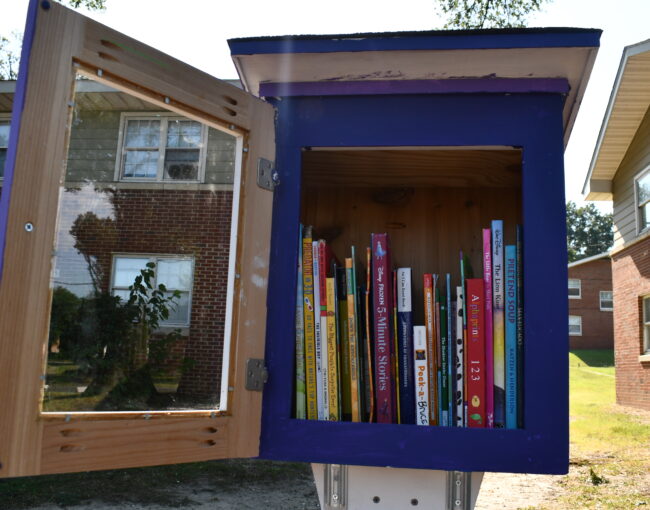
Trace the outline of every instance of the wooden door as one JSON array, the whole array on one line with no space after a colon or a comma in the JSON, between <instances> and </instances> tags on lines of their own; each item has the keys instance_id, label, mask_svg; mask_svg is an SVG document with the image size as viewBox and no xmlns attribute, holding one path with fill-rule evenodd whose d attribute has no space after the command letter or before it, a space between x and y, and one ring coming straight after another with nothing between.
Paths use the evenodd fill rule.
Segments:
<instances>
[{"instance_id":1,"label":"wooden door","mask_svg":"<svg viewBox=\"0 0 650 510\"><path fill-rule=\"evenodd\" d=\"M263 358L266 318L266 284L269 257L272 193L258 186L256 176L259 159L275 160L274 109L268 104L238 89L55 3L41 0L30 3L19 81L13 107L21 111L13 127L8 160L16 162L5 176L2 201L8 201L8 213L0 222L7 239L0 260L2 267L0 292L0 477L131 467L258 455L262 392L246 390L246 360ZM204 133L225 133L235 141L234 176L232 202L232 229L226 249L232 259L223 271L228 271L227 316L223 345L221 400L218 407L196 409L43 411L44 390L52 298L53 248L63 205L66 165L71 129L78 120L79 97L73 92L80 87L79 75L107 88L165 111L156 123L184 122L191 127L200 122ZM190 167L189 181L180 183L159 182L161 193L174 193L173 184L190 191L204 185ZM131 182L117 182L110 193L145 185L136 178ZM117 168L115 181L137 175ZM180 231L190 228L181 217L178 224L166 227ZM177 158L193 158L190 148L177 152ZM168 156L158 158L166 173ZM127 147L116 158L126 157ZM192 247L200 256L200 245Z\"/></svg>"}]
</instances>

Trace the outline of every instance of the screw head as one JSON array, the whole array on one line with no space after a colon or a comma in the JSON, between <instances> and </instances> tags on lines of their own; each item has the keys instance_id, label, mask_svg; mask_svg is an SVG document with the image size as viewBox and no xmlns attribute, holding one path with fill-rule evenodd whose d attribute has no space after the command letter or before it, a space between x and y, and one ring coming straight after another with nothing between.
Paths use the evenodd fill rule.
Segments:
<instances>
[{"instance_id":1,"label":"screw head","mask_svg":"<svg viewBox=\"0 0 650 510\"><path fill-rule=\"evenodd\" d=\"M47 0L43 0L40 5L43 10L49 10L51 6L50 2Z\"/></svg>"},{"instance_id":2,"label":"screw head","mask_svg":"<svg viewBox=\"0 0 650 510\"><path fill-rule=\"evenodd\" d=\"M165 104L170 104L170 99L169 97L165 97L164 100Z\"/></svg>"},{"instance_id":3,"label":"screw head","mask_svg":"<svg viewBox=\"0 0 650 510\"><path fill-rule=\"evenodd\" d=\"M26 224L25 222L24 228L26 232L30 233L34 230L34 226L31 222L27 222Z\"/></svg>"}]
</instances>

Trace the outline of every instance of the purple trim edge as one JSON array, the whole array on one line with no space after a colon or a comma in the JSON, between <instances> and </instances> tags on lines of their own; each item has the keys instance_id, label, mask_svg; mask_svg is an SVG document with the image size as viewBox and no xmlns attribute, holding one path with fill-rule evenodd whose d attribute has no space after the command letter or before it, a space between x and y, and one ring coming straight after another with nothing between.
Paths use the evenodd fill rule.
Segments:
<instances>
[{"instance_id":1,"label":"purple trim edge","mask_svg":"<svg viewBox=\"0 0 650 510\"><path fill-rule=\"evenodd\" d=\"M35 30L39 0L30 0L28 8L20 61L18 79L12 107L9 142L5 164L5 171L0 199L0 283L2 279L4 262L4 253L5 249L9 207L16 155L18 143L18 135L20 131L21 118L24 106L28 77L28 68Z\"/></svg>"},{"instance_id":2,"label":"purple trim edge","mask_svg":"<svg viewBox=\"0 0 650 510\"><path fill-rule=\"evenodd\" d=\"M570 89L568 80L564 78L467 78L465 79L412 80L331 81L323 82L275 82L261 83L259 95L265 97L312 96L354 95L405 94L485 93L556 93L567 94Z\"/></svg>"}]
</instances>

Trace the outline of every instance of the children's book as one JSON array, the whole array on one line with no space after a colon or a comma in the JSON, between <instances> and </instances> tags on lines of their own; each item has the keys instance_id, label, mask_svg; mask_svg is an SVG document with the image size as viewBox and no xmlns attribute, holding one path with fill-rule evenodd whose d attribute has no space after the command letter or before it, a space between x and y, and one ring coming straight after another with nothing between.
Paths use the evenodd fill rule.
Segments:
<instances>
[{"instance_id":1,"label":"children's book","mask_svg":"<svg viewBox=\"0 0 650 510\"><path fill-rule=\"evenodd\" d=\"M494 428L505 428L505 328L504 301L505 297L504 288L504 258L503 225L502 220L492 220L492 264L493 274L492 278L493 292L493 331L494 371Z\"/></svg>"},{"instance_id":2,"label":"children's book","mask_svg":"<svg viewBox=\"0 0 650 510\"><path fill-rule=\"evenodd\" d=\"M509 429L517 429L517 302L516 245L505 245L505 252L505 353L506 382L505 407L505 426Z\"/></svg>"},{"instance_id":3,"label":"children's book","mask_svg":"<svg viewBox=\"0 0 650 510\"><path fill-rule=\"evenodd\" d=\"M493 340L493 324L492 303L493 299L492 278L492 266L491 229L483 229L483 272L485 299L485 360L486 402L486 427L490 428L494 427L494 363Z\"/></svg>"},{"instance_id":4,"label":"children's book","mask_svg":"<svg viewBox=\"0 0 650 510\"><path fill-rule=\"evenodd\" d=\"M439 424L442 426L449 426L449 390L448 367L448 355L449 351L448 344L449 334L448 330L449 324L447 293L445 289L441 296L440 307L440 350L441 354L440 358L439 375L439 394L440 398L439 413Z\"/></svg>"},{"instance_id":5,"label":"children's book","mask_svg":"<svg viewBox=\"0 0 650 510\"><path fill-rule=\"evenodd\" d=\"M374 339L374 347L375 351L374 360L376 407L377 423L396 423L396 418L394 414L393 393L394 378L392 376L392 330L391 326L392 290L390 259L390 252L387 234L371 234L373 285Z\"/></svg>"},{"instance_id":6,"label":"children's book","mask_svg":"<svg viewBox=\"0 0 650 510\"><path fill-rule=\"evenodd\" d=\"M295 364L296 369L295 388L296 397L295 404L295 417L298 419L306 419L306 399L305 376L305 342L304 319L303 284L303 265L302 256L303 227L301 223L299 231L299 246L296 294L296 314L295 327L296 331Z\"/></svg>"},{"instance_id":7,"label":"children's book","mask_svg":"<svg viewBox=\"0 0 650 510\"><path fill-rule=\"evenodd\" d=\"M372 300L372 292L371 288L372 276L372 251L370 247L366 247L366 277L365 300L365 331L366 353L374 353L372 338L372 324L371 326L372 310L371 306ZM366 377L368 393L368 422L373 422L375 419L375 404L374 377L372 363L373 355L369 354L366 359L366 369L367 377Z\"/></svg>"},{"instance_id":8,"label":"children's book","mask_svg":"<svg viewBox=\"0 0 650 510\"><path fill-rule=\"evenodd\" d=\"M393 375L394 381L392 386L393 390L393 399L394 414L396 418L396 424L402 423L401 419L400 398L400 394L399 390L401 381L398 363L399 351L399 338L398 329L397 306L397 271L393 270L391 274L392 292L392 296L393 300L391 310L392 338L391 355L391 372Z\"/></svg>"},{"instance_id":9,"label":"children's book","mask_svg":"<svg viewBox=\"0 0 650 510\"><path fill-rule=\"evenodd\" d=\"M523 377L524 353L523 302L523 225L517 225L516 230L517 288L517 385L517 424L518 428L523 428L523 386L524 382Z\"/></svg>"},{"instance_id":10,"label":"children's book","mask_svg":"<svg viewBox=\"0 0 650 510\"><path fill-rule=\"evenodd\" d=\"M466 292L467 302L466 306L468 315L466 356L467 360L466 372L468 409L467 414L467 426L471 428L484 428L486 424L486 374L485 323L484 319L485 315L485 302L484 279L466 279Z\"/></svg>"},{"instance_id":11,"label":"children's book","mask_svg":"<svg viewBox=\"0 0 650 510\"><path fill-rule=\"evenodd\" d=\"M424 301L424 310L427 354L426 358L428 365L427 375L428 379L427 388L429 395L427 399L430 416L430 425L438 425L438 410L439 400L438 395L437 374L438 370L437 363L437 358L436 340L437 336L436 331L434 285L434 275L426 273L423 277Z\"/></svg>"},{"instance_id":12,"label":"children's book","mask_svg":"<svg viewBox=\"0 0 650 510\"><path fill-rule=\"evenodd\" d=\"M346 275L346 267L336 267L336 274L337 293L338 311L338 324L337 322L339 341L339 369L341 401L341 410L342 420L349 422L352 418L351 396L350 389L351 380L350 371L350 352L348 338L348 315Z\"/></svg>"},{"instance_id":13,"label":"children's book","mask_svg":"<svg viewBox=\"0 0 650 510\"><path fill-rule=\"evenodd\" d=\"M338 364L337 337L335 287L335 278L326 278L326 284L327 306L327 346L328 368L328 399L329 421L340 421L339 406Z\"/></svg>"},{"instance_id":14,"label":"children's book","mask_svg":"<svg viewBox=\"0 0 650 510\"><path fill-rule=\"evenodd\" d=\"M316 359L315 324L313 265L312 226L305 226L303 234L303 288L304 310L305 352L306 389L307 405L307 418L311 420L318 420L318 414Z\"/></svg>"},{"instance_id":15,"label":"children's book","mask_svg":"<svg viewBox=\"0 0 650 510\"><path fill-rule=\"evenodd\" d=\"M359 356L357 314L357 304L355 259L356 255L354 246L352 246L352 258L345 258L347 295L348 317L348 340L350 364L350 384L351 406L351 418L353 422L361 422L361 397Z\"/></svg>"},{"instance_id":16,"label":"children's book","mask_svg":"<svg viewBox=\"0 0 650 510\"><path fill-rule=\"evenodd\" d=\"M413 330L412 309L411 268L397 268L396 273L398 340L399 389L400 423L409 424L415 424L415 400L414 371L413 362L414 358L413 351Z\"/></svg>"},{"instance_id":17,"label":"children's book","mask_svg":"<svg viewBox=\"0 0 650 510\"><path fill-rule=\"evenodd\" d=\"M415 405L416 425L430 425L429 401L428 399L429 395L428 384L429 378L427 373L428 369L427 355L428 351L427 346L426 326L415 326L413 329L413 337L414 343L413 347L414 355L414 378L416 391L415 396L416 407Z\"/></svg>"},{"instance_id":18,"label":"children's book","mask_svg":"<svg viewBox=\"0 0 650 510\"><path fill-rule=\"evenodd\" d=\"M318 420L328 420L327 383L327 376L326 333L326 316L323 321L321 314L320 275L321 274L320 261L318 247L318 241L312 241L312 251L314 290L315 339L316 359L317 396L318 414Z\"/></svg>"},{"instance_id":19,"label":"children's book","mask_svg":"<svg viewBox=\"0 0 650 510\"><path fill-rule=\"evenodd\" d=\"M454 352L455 356L454 361L454 426L460 427L464 427L464 403L465 401L464 394L464 331L463 316L465 307L464 304L464 294L462 286L456 286L456 323Z\"/></svg>"}]
</instances>

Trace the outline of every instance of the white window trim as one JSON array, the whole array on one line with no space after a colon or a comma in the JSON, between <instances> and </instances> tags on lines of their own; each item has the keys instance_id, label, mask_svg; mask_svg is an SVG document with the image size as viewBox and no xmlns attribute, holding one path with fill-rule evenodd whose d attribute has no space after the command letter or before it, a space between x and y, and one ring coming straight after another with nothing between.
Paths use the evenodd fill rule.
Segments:
<instances>
[{"instance_id":1,"label":"white window trim","mask_svg":"<svg viewBox=\"0 0 650 510\"><path fill-rule=\"evenodd\" d=\"M208 135L208 126L201 122L201 146L199 150L199 166L197 179L189 180L164 179L164 165L168 120L194 120L180 115L169 112L122 112L120 118L120 124L118 136L118 149L115 164L114 181L119 182L171 183L200 183L204 182L206 163ZM159 152L158 159L157 174L155 178L132 177L123 177L122 172L125 155L124 137L128 120L159 120L164 121L161 125L159 144Z\"/></svg>"},{"instance_id":2,"label":"white window trim","mask_svg":"<svg viewBox=\"0 0 650 510\"><path fill-rule=\"evenodd\" d=\"M579 332L575 332L573 333L569 331L569 336L582 336L582 316L576 315L569 315L569 326L570 324L571 317L578 318L579 320L580 331Z\"/></svg>"},{"instance_id":3,"label":"white window trim","mask_svg":"<svg viewBox=\"0 0 650 510\"><path fill-rule=\"evenodd\" d=\"M645 306L644 302L646 299L650 299L650 295L642 296L642 301L641 305L642 307L641 311L642 331L643 329L642 337L643 343L641 353L642 351L642 356L650 356L650 336L647 332L646 328L650 326L650 317L646 318L645 315ZM650 358L647 360L650 361Z\"/></svg>"},{"instance_id":4,"label":"white window trim","mask_svg":"<svg viewBox=\"0 0 650 510\"><path fill-rule=\"evenodd\" d=\"M189 291L181 291L189 293L188 302L188 319L184 322L176 322L164 321L159 325L163 328L189 327L191 322L192 310L193 288L194 284L195 268L194 257L179 255L166 255L139 253L114 253L112 256L110 284L110 291L112 294L115 288L114 282L115 280L115 266L118 258L137 258L139 259L148 258L149 262L153 262L157 264L157 260L182 260L191 262L191 268L192 280L190 286ZM176 289L167 289L171 291ZM153 286L157 286L156 282ZM118 289L122 290L122 286Z\"/></svg>"},{"instance_id":5,"label":"white window trim","mask_svg":"<svg viewBox=\"0 0 650 510\"><path fill-rule=\"evenodd\" d=\"M641 221L641 213L638 194L638 188L637 184L639 180L647 175L650 171L650 165L647 165L644 169L635 175L633 181L633 189L635 212L636 231L637 235L650 231L650 224L644 228L642 228Z\"/></svg>"},{"instance_id":6,"label":"white window trim","mask_svg":"<svg viewBox=\"0 0 650 510\"><path fill-rule=\"evenodd\" d=\"M8 121L10 125L11 123L11 118L12 114L10 113L0 113L0 122L3 122ZM0 175L0 186L1 186L4 179L4 172L3 175ZM0 147L3 148L7 148L8 150L8 146L6 147Z\"/></svg>"},{"instance_id":7,"label":"white window trim","mask_svg":"<svg viewBox=\"0 0 650 510\"><path fill-rule=\"evenodd\" d=\"M599 291L599 303L600 311L613 311L613 291ZM612 300L611 298L612 303L612 307L608 308L604 308L603 305L603 293L607 293L605 292L612 294Z\"/></svg>"},{"instance_id":8,"label":"white window trim","mask_svg":"<svg viewBox=\"0 0 650 510\"><path fill-rule=\"evenodd\" d=\"M581 299L581 279L573 278L569 278L568 281L572 281L570 280L577 281L578 283L578 288L577 286L578 291L578 295L576 296L567 295L569 299ZM567 290L568 292L568 288L567 286Z\"/></svg>"}]
</instances>

